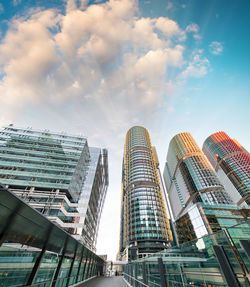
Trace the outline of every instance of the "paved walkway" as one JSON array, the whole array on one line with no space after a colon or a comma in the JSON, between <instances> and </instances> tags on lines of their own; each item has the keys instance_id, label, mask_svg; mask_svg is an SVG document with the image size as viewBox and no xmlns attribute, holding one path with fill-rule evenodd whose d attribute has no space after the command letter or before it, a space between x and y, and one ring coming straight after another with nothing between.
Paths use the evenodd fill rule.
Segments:
<instances>
[{"instance_id":1,"label":"paved walkway","mask_svg":"<svg viewBox=\"0 0 250 287\"><path fill-rule=\"evenodd\" d=\"M115 276L111 277L98 277L90 280L78 286L81 287L128 287L128 286L125 282L122 276Z\"/></svg>"}]
</instances>

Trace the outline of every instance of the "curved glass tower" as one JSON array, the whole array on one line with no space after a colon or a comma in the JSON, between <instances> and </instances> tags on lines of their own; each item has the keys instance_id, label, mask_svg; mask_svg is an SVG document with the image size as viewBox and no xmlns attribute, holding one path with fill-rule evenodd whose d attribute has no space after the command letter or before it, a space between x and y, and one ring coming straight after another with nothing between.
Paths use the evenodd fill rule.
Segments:
<instances>
[{"instance_id":1,"label":"curved glass tower","mask_svg":"<svg viewBox=\"0 0 250 287\"><path fill-rule=\"evenodd\" d=\"M217 132L208 137L205 141L203 146L203 150L205 154L208 158L215 169L219 177L226 187L227 186L234 200L239 204L243 203L244 201L250 206L250 156L248 152L235 140L230 138L225 132Z\"/></svg>"},{"instance_id":2,"label":"curved glass tower","mask_svg":"<svg viewBox=\"0 0 250 287\"><path fill-rule=\"evenodd\" d=\"M142 257L147 254L157 252L166 248L172 239L172 235L170 230L169 221L167 217L163 195L157 169L157 158L155 150L152 148L148 131L144 128L139 126L134 126L127 132L124 152L122 174L122 192L121 215L120 251L123 255L123 258L129 259L138 257Z\"/></svg>"},{"instance_id":3,"label":"curved glass tower","mask_svg":"<svg viewBox=\"0 0 250 287\"><path fill-rule=\"evenodd\" d=\"M213 168L195 141L190 133L185 132L176 135L170 142L167 157L167 161L164 172L164 177L174 217L176 219L181 216L189 205L200 202L211 205L218 204L232 204L232 201L219 180Z\"/></svg>"}]
</instances>

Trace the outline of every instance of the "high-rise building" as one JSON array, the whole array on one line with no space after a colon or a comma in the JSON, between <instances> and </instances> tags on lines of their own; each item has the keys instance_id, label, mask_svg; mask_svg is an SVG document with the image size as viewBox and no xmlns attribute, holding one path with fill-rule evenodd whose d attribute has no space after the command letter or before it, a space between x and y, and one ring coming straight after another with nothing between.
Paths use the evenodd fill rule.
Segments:
<instances>
[{"instance_id":1,"label":"high-rise building","mask_svg":"<svg viewBox=\"0 0 250 287\"><path fill-rule=\"evenodd\" d=\"M236 206L227 191L227 190L220 181L214 169L191 135L188 133L180 133L173 138L170 143L167 156L167 160L164 172L164 177L173 214L175 223L175 231L177 235L178 243L183 243L192 240L201 238L204 236L212 234L221 230L247 221L250 216L250 209L246 208L242 209Z\"/></svg>"},{"instance_id":2,"label":"high-rise building","mask_svg":"<svg viewBox=\"0 0 250 287\"><path fill-rule=\"evenodd\" d=\"M192 205L199 202L212 205L219 204L231 204L233 203L217 176L213 168L195 141L190 133L185 132L177 135L170 142L167 156L167 160L164 171L164 178L173 214L175 220L184 214L185 211Z\"/></svg>"},{"instance_id":3,"label":"high-rise building","mask_svg":"<svg viewBox=\"0 0 250 287\"><path fill-rule=\"evenodd\" d=\"M53 133L47 130L43 131L34 130L30 128L24 129L12 125L4 127L0 133L0 183L6 186L11 191L27 202L34 208L46 216L52 221L81 241L91 250L95 250L96 240L100 219L108 184L108 171L107 150L98 148L89 147L86 138L79 136L68 135L64 133Z\"/></svg>"},{"instance_id":4,"label":"high-rise building","mask_svg":"<svg viewBox=\"0 0 250 287\"><path fill-rule=\"evenodd\" d=\"M140 258L148 254L160 251L168 247L172 239L172 234L170 228L169 221L167 217L161 184L158 171L158 161L156 151L151 145L149 134L145 127L135 126L128 131L126 137L122 169L122 187L121 210L120 251L123 259L131 259Z\"/></svg>"},{"instance_id":5,"label":"high-rise building","mask_svg":"<svg viewBox=\"0 0 250 287\"><path fill-rule=\"evenodd\" d=\"M216 171L221 181L227 189L230 194L232 198L238 205L245 204L250 205L250 155L235 139L231 139L225 132L217 132L208 137L205 141L203 145L203 151Z\"/></svg>"}]
</instances>

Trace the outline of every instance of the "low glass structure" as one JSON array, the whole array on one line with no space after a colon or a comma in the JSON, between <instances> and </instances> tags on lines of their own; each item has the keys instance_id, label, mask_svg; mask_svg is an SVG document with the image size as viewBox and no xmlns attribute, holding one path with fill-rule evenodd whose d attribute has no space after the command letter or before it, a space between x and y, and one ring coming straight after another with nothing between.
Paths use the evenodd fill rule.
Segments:
<instances>
[{"instance_id":1,"label":"low glass structure","mask_svg":"<svg viewBox=\"0 0 250 287\"><path fill-rule=\"evenodd\" d=\"M40 213L28 205L22 200L18 198L15 194L3 187L0 187L0 286L4 287L33 286L48 287L71 286L77 283L98 275L102 275L105 261L69 234L53 223Z\"/></svg>"}]
</instances>

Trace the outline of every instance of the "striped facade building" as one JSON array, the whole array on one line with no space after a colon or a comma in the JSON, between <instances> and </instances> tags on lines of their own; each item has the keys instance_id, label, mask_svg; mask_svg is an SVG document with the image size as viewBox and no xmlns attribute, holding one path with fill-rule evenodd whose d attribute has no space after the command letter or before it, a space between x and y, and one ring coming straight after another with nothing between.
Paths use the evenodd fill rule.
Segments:
<instances>
[{"instance_id":1,"label":"striped facade building","mask_svg":"<svg viewBox=\"0 0 250 287\"><path fill-rule=\"evenodd\" d=\"M152 147L148 131L144 127L134 126L127 132L125 144L122 171L122 187L121 210L120 252L121 256L124 260L144 257L148 254L157 252L168 247L172 239L172 235L167 214L158 170L159 165L155 149Z\"/></svg>"}]
</instances>

